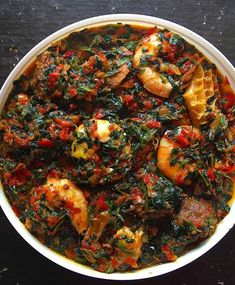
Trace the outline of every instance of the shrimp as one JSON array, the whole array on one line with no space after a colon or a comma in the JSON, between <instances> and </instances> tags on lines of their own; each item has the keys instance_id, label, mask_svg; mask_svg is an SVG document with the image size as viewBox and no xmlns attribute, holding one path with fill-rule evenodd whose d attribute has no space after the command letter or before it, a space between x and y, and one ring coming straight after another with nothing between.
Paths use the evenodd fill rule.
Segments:
<instances>
[{"instance_id":1,"label":"shrimp","mask_svg":"<svg viewBox=\"0 0 235 285\"><path fill-rule=\"evenodd\" d=\"M192 183L187 177L191 171L196 170L196 163L190 163L189 159L185 158L183 153L183 149L189 147L193 147L194 143L201 139L201 135L200 130L196 128L191 126L181 126L172 131L166 131L159 144L159 147L157 153L157 165L160 170L165 176L174 181L179 185L185 184L188 185ZM176 152L174 157L174 154L175 149Z\"/></svg>"},{"instance_id":2,"label":"shrimp","mask_svg":"<svg viewBox=\"0 0 235 285\"><path fill-rule=\"evenodd\" d=\"M140 81L144 84L144 88L148 91L156 95L160 96L164 98L168 98L173 88L168 79L157 71L154 67L149 65L147 66L141 64L142 59L146 58L153 59L157 59L159 48L161 42L157 34L152 34L149 36L145 37L142 43L137 47L133 60L133 65L135 68L139 68L140 71L137 75Z\"/></svg>"},{"instance_id":3,"label":"shrimp","mask_svg":"<svg viewBox=\"0 0 235 285\"><path fill-rule=\"evenodd\" d=\"M53 206L59 206L64 201L64 207L68 210L72 225L74 226L78 233L83 233L87 229L88 225L88 204L81 189L79 188L68 179L62 179L48 178L46 183L43 187L44 192L48 201Z\"/></svg>"},{"instance_id":4,"label":"shrimp","mask_svg":"<svg viewBox=\"0 0 235 285\"><path fill-rule=\"evenodd\" d=\"M140 229L135 232L132 232L128 227L124 226L116 232L117 233L113 236L116 252L116 254L114 258L116 262L118 267L123 264L127 264L131 266L133 268L137 268L137 261L138 259L141 255L141 249L143 241L142 242L143 231Z\"/></svg>"}]
</instances>

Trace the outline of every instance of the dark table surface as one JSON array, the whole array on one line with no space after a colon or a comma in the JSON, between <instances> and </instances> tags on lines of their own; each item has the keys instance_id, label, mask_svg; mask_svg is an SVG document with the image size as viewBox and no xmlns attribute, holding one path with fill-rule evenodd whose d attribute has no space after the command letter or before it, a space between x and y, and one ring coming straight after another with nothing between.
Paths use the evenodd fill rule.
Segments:
<instances>
[{"instance_id":1,"label":"dark table surface","mask_svg":"<svg viewBox=\"0 0 235 285\"><path fill-rule=\"evenodd\" d=\"M63 0L34 0L30 1L22 0L0 0L0 85L2 85L7 76L17 63L34 45L53 32L67 25L85 18L106 14L117 13L136 13L150 15L167 19L182 25L196 32L211 42L235 65L235 1L231 0L204 1L196 0L167 0L163 1L145 0L101 0L97 1ZM0 209L0 284L6 285L11 284L19 285L34 284L124 284L155 284L194 285L205 284L210 285L215 284L226 285L235 284L235 276L234 272L235 264L235 229L233 228L216 247L197 260L183 268L163 276L140 281L125 282L97 280L73 273L53 263L42 256L27 244L12 227Z\"/></svg>"}]
</instances>

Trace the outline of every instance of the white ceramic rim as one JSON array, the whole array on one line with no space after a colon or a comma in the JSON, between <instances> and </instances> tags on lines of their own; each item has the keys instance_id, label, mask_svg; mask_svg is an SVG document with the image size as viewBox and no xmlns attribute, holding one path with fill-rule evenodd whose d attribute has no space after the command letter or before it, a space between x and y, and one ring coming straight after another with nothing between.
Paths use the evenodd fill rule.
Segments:
<instances>
[{"instance_id":1,"label":"white ceramic rim","mask_svg":"<svg viewBox=\"0 0 235 285\"><path fill-rule=\"evenodd\" d=\"M169 21L159 18L149 16L134 14L111 14L109 15L99 16L80 21L65 27L52 34L43 40L27 53L15 67L7 78L0 91L0 112L2 111L4 104L11 89L13 81L19 76L38 54L47 48L50 44L74 31L82 29L92 25L103 25L111 22L115 23L122 22L132 24L148 25L152 26L155 25L166 28L180 34L189 42L193 44L209 59L216 64L223 74L227 76L234 90L235 87L235 69L222 53L206 40L190 30L184 27ZM145 269L130 272L116 273L109 274L98 272L89 267L77 263L62 256L51 250L39 242L35 237L30 234L16 216L13 211L6 197L0 183L0 204L4 213L17 232L36 250L47 258L61 266L77 273L92 277L111 280L132 280L143 279L161 275L175 270L188 264L205 253L221 240L225 235L233 226L235 222L235 202L233 202L230 212L218 226L216 232L209 238L205 240L199 245L178 259L174 262L150 267Z\"/></svg>"}]
</instances>

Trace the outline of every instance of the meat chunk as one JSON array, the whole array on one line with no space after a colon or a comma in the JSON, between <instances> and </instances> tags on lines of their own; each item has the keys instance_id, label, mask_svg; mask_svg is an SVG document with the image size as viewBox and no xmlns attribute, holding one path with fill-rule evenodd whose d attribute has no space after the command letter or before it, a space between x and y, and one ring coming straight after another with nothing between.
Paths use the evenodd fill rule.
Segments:
<instances>
[{"instance_id":1,"label":"meat chunk","mask_svg":"<svg viewBox=\"0 0 235 285\"><path fill-rule=\"evenodd\" d=\"M119 69L118 72L109 78L108 82L110 86L110 87L114 88L118 86L125 78L129 72L130 71L127 64L122 65Z\"/></svg>"},{"instance_id":2,"label":"meat chunk","mask_svg":"<svg viewBox=\"0 0 235 285\"><path fill-rule=\"evenodd\" d=\"M206 220L213 215L213 208L211 203L210 202L203 199L198 199L190 197L186 197L183 201L181 209L177 216L177 223L182 226L185 222L189 222L193 224L196 228L200 228L204 225L206 224Z\"/></svg>"}]
</instances>

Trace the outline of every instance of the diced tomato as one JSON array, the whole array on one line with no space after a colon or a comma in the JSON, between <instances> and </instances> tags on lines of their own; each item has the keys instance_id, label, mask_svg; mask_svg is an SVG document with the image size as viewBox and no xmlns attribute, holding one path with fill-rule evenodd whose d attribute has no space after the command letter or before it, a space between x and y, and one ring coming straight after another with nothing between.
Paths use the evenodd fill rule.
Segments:
<instances>
[{"instance_id":1,"label":"diced tomato","mask_svg":"<svg viewBox=\"0 0 235 285\"><path fill-rule=\"evenodd\" d=\"M190 68L192 64L190 60L187 61L182 65L180 69L183 75L184 74L190 69Z\"/></svg>"},{"instance_id":2,"label":"diced tomato","mask_svg":"<svg viewBox=\"0 0 235 285\"><path fill-rule=\"evenodd\" d=\"M107 202L106 204L105 197L103 195L99 197L96 202L97 207L100 211L104 211L108 209Z\"/></svg>"},{"instance_id":3,"label":"diced tomato","mask_svg":"<svg viewBox=\"0 0 235 285\"><path fill-rule=\"evenodd\" d=\"M172 51L170 54L169 52L168 59L170 62L174 62L175 59L174 54Z\"/></svg>"},{"instance_id":4,"label":"diced tomato","mask_svg":"<svg viewBox=\"0 0 235 285\"><path fill-rule=\"evenodd\" d=\"M146 174L143 179L144 183L147 184L151 181L152 175L153 174Z\"/></svg>"},{"instance_id":5,"label":"diced tomato","mask_svg":"<svg viewBox=\"0 0 235 285\"><path fill-rule=\"evenodd\" d=\"M165 255L168 261L174 261L178 258L177 257L172 251L169 246L165 245L162 245L161 247L162 251Z\"/></svg>"},{"instance_id":6,"label":"diced tomato","mask_svg":"<svg viewBox=\"0 0 235 285\"><path fill-rule=\"evenodd\" d=\"M46 197L46 199L48 202L52 202L55 198L55 197L58 193L58 191L55 187L51 187L44 185L40 187L37 188L40 189L39 194L40 195L42 194L40 193L45 193Z\"/></svg>"},{"instance_id":7,"label":"diced tomato","mask_svg":"<svg viewBox=\"0 0 235 285\"><path fill-rule=\"evenodd\" d=\"M8 182L9 180L10 182L11 177L11 173L9 172L5 172L7 173L4 173L5 180Z\"/></svg>"},{"instance_id":8,"label":"diced tomato","mask_svg":"<svg viewBox=\"0 0 235 285\"><path fill-rule=\"evenodd\" d=\"M56 169L51 169L48 175L50 177L56 178L60 178L60 172Z\"/></svg>"},{"instance_id":9,"label":"diced tomato","mask_svg":"<svg viewBox=\"0 0 235 285\"><path fill-rule=\"evenodd\" d=\"M4 175L4 177L6 181L10 186L15 186L13 185L20 186L21 186L25 184L28 178L30 178L32 175L30 171L26 168L25 164L21 163L19 163L16 168L11 172L13 173L6 172Z\"/></svg>"},{"instance_id":10,"label":"diced tomato","mask_svg":"<svg viewBox=\"0 0 235 285\"><path fill-rule=\"evenodd\" d=\"M48 217L47 220L49 226L53 226L58 223L59 219L60 218L53 216L55 217L51 216L53 217Z\"/></svg>"},{"instance_id":11,"label":"diced tomato","mask_svg":"<svg viewBox=\"0 0 235 285\"><path fill-rule=\"evenodd\" d=\"M184 134L180 133L177 137L177 142L181 145L179 146L185 147L189 146L190 143L188 139Z\"/></svg>"},{"instance_id":12,"label":"diced tomato","mask_svg":"<svg viewBox=\"0 0 235 285\"><path fill-rule=\"evenodd\" d=\"M136 187L134 187L131 192L132 195L137 196L142 196L142 192L141 192L140 188Z\"/></svg>"},{"instance_id":13,"label":"diced tomato","mask_svg":"<svg viewBox=\"0 0 235 285\"><path fill-rule=\"evenodd\" d=\"M18 137L20 136L15 135L15 143L20 147L24 148L28 146L29 142L27 138L25 139Z\"/></svg>"},{"instance_id":14,"label":"diced tomato","mask_svg":"<svg viewBox=\"0 0 235 285\"><path fill-rule=\"evenodd\" d=\"M130 265L132 267L136 267L137 266L136 261L137 260L132 257L127 257L126 259L125 257L124 263Z\"/></svg>"},{"instance_id":15,"label":"diced tomato","mask_svg":"<svg viewBox=\"0 0 235 285\"><path fill-rule=\"evenodd\" d=\"M115 200L115 204L117 205L121 205L126 199L126 195L122 195L120 196Z\"/></svg>"},{"instance_id":16,"label":"diced tomato","mask_svg":"<svg viewBox=\"0 0 235 285\"><path fill-rule=\"evenodd\" d=\"M88 61L87 63L88 63L89 68L88 72L89 72L94 68L94 64L95 65L97 60L95 56L91 56Z\"/></svg>"},{"instance_id":17,"label":"diced tomato","mask_svg":"<svg viewBox=\"0 0 235 285\"><path fill-rule=\"evenodd\" d=\"M95 121L93 124L92 122L92 125L90 127L90 132L91 136L94 136L96 131L97 131L97 125Z\"/></svg>"},{"instance_id":18,"label":"diced tomato","mask_svg":"<svg viewBox=\"0 0 235 285\"><path fill-rule=\"evenodd\" d=\"M74 52L71 50L69 50L65 52L63 56L63 58L68 58L74 55Z\"/></svg>"},{"instance_id":19,"label":"diced tomato","mask_svg":"<svg viewBox=\"0 0 235 285\"><path fill-rule=\"evenodd\" d=\"M112 132L113 132L116 128L114 124L110 124L109 127L109 131Z\"/></svg>"},{"instance_id":20,"label":"diced tomato","mask_svg":"<svg viewBox=\"0 0 235 285\"><path fill-rule=\"evenodd\" d=\"M62 141L68 141L70 137L70 132L69 128L63 128L60 132L59 136Z\"/></svg>"},{"instance_id":21,"label":"diced tomato","mask_svg":"<svg viewBox=\"0 0 235 285\"><path fill-rule=\"evenodd\" d=\"M100 163L101 159L97 154L94 154L94 160L96 164L96 166Z\"/></svg>"},{"instance_id":22,"label":"diced tomato","mask_svg":"<svg viewBox=\"0 0 235 285\"><path fill-rule=\"evenodd\" d=\"M81 209L77 207L75 207L73 202L67 201L66 200L65 207L67 208L72 219L74 218L74 216L81 213Z\"/></svg>"},{"instance_id":23,"label":"diced tomato","mask_svg":"<svg viewBox=\"0 0 235 285\"><path fill-rule=\"evenodd\" d=\"M213 181L214 181L215 177L213 168L209 168L207 171L207 175L210 180Z\"/></svg>"},{"instance_id":24,"label":"diced tomato","mask_svg":"<svg viewBox=\"0 0 235 285\"><path fill-rule=\"evenodd\" d=\"M21 213L19 209L14 205L13 204L12 208L16 216L19 217Z\"/></svg>"},{"instance_id":25,"label":"diced tomato","mask_svg":"<svg viewBox=\"0 0 235 285\"><path fill-rule=\"evenodd\" d=\"M235 164L231 165L229 165L223 164L220 168L220 170L226 173L233 173L235 170Z\"/></svg>"},{"instance_id":26,"label":"diced tomato","mask_svg":"<svg viewBox=\"0 0 235 285\"><path fill-rule=\"evenodd\" d=\"M69 110L72 111L76 110L76 108L77 108L75 104L71 103L69 106Z\"/></svg>"},{"instance_id":27,"label":"diced tomato","mask_svg":"<svg viewBox=\"0 0 235 285\"><path fill-rule=\"evenodd\" d=\"M74 259L73 260L76 258L76 254L73 248L67 248L65 251L66 256L70 259Z\"/></svg>"},{"instance_id":28,"label":"diced tomato","mask_svg":"<svg viewBox=\"0 0 235 285\"><path fill-rule=\"evenodd\" d=\"M85 57L86 53L86 51L80 50L79 50L77 54L78 59L79 58L81 58Z\"/></svg>"},{"instance_id":29,"label":"diced tomato","mask_svg":"<svg viewBox=\"0 0 235 285\"><path fill-rule=\"evenodd\" d=\"M182 185L184 181L185 177L185 175L181 173L179 174L178 175L176 179L176 184L178 185Z\"/></svg>"},{"instance_id":30,"label":"diced tomato","mask_svg":"<svg viewBox=\"0 0 235 285\"><path fill-rule=\"evenodd\" d=\"M148 100L144 102L145 107L149 110L152 108L152 105L150 100Z\"/></svg>"},{"instance_id":31,"label":"diced tomato","mask_svg":"<svg viewBox=\"0 0 235 285\"><path fill-rule=\"evenodd\" d=\"M170 66L167 71L168 74L171 75L179 74L180 73L178 68L173 66L174 67Z\"/></svg>"},{"instance_id":32,"label":"diced tomato","mask_svg":"<svg viewBox=\"0 0 235 285\"><path fill-rule=\"evenodd\" d=\"M44 138L38 141L38 145L43 148L50 148L54 146L54 142L51 140L47 138Z\"/></svg>"},{"instance_id":33,"label":"diced tomato","mask_svg":"<svg viewBox=\"0 0 235 285\"><path fill-rule=\"evenodd\" d=\"M77 94L77 89L73 87L72 88L71 87L69 91L71 96L71 97L75 97Z\"/></svg>"},{"instance_id":34,"label":"diced tomato","mask_svg":"<svg viewBox=\"0 0 235 285\"><path fill-rule=\"evenodd\" d=\"M155 182L154 183L153 179L158 179L158 176L151 174L153 173L149 173L145 175L143 179L144 183L147 184L152 184L152 186Z\"/></svg>"},{"instance_id":35,"label":"diced tomato","mask_svg":"<svg viewBox=\"0 0 235 285\"><path fill-rule=\"evenodd\" d=\"M148 35L148 36L157 32L158 31L157 27L152 27L146 30L146 35Z\"/></svg>"},{"instance_id":36,"label":"diced tomato","mask_svg":"<svg viewBox=\"0 0 235 285\"><path fill-rule=\"evenodd\" d=\"M119 263L117 259L113 257L112 256L111 261L113 268L117 268L119 265Z\"/></svg>"},{"instance_id":37,"label":"diced tomato","mask_svg":"<svg viewBox=\"0 0 235 285\"><path fill-rule=\"evenodd\" d=\"M84 239L82 241L82 249L85 249L93 251L91 252L96 252L96 247L93 245L89 243Z\"/></svg>"},{"instance_id":38,"label":"diced tomato","mask_svg":"<svg viewBox=\"0 0 235 285\"><path fill-rule=\"evenodd\" d=\"M160 128L161 127L161 123L158 121L148 121L146 124L147 127L151 129L156 128Z\"/></svg>"},{"instance_id":39,"label":"diced tomato","mask_svg":"<svg viewBox=\"0 0 235 285\"><path fill-rule=\"evenodd\" d=\"M116 30L115 35L118 37L121 35L125 34L127 32L125 28L124 27L120 27L120 28Z\"/></svg>"},{"instance_id":40,"label":"diced tomato","mask_svg":"<svg viewBox=\"0 0 235 285\"><path fill-rule=\"evenodd\" d=\"M105 272L107 269L107 262L99 264L98 270L101 272ZM102 259L99 259L99 263L101 260Z\"/></svg>"},{"instance_id":41,"label":"diced tomato","mask_svg":"<svg viewBox=\"0 0 235 285\"><path fill-rule=\"evenodd\" d=\"M64 120L60 118L55 118L55 122L59 124L60 126L64 128L68 127L72 127L73 126L73 122Z\"/></svg>"},{"instance_id":42,"label":"diced tomato","mask_svg":"<svg viewBox=\"0 0 235 285\"><path fill-rule=\"evenodd\" d=\"M171 38L172 34L171 32L165 32L164 34L166 38L169 38L167 39Z\"/></svg>"},{"instance_id":43,"label":"diced tomato","mask_svg":"<svg viewBox=\"0 0 235 285\"><path fill-rule=\"evenodd\" d=\"M58 72L54 72L49 75L50 79L50 88L53 89L54 89L56 82L59 76L59 73Z\"/></svg>"},{"instance_id":44,"label":"diced tomato","mask_svg":"<svg viewBox=\"0 0 235 285\"><path fill-rule=\"evenodd\" d=\"M235 105L235 94L233 93L227 93L225 94L222 95L223 102L224 101L223 107L226 111L227 110L233 106Z\"/></svg>"},{"instance_id":45,"label":"diced tomato","mask_svg":"<svg viewBox=\"0 0 235 285\"><path fill-rule=\"evenodd\" d=\"M47 109L41 106L39 106L38 109L39 113L43 115L44 114L46 113Z\"/></svg>"},{"instance_id":46,"label":"diced tomato","mask_svg":"<svg viewBox=\"0 0 235 285\"><path fill-rule=\"evenodd\" d=\"M102 109L98 109L95 114L94 117L96 119L101 119L103 116L103 110Z\"/></svg>"},{"instance_id":47,"label":"diced tomato","mask_svg":"<svg viewBox=\"0 0 235 285\"><path fill-rule=\"evenodd\" d=\"M21 170L26 169L26 165L23 163L19 163L14 170L15 171L17 171Z\"/></svg>"},{"instance_id":48,"label":"diced tomato","mask_svg":"<svg viewBox=\"0 0 235 285\"><path fill-rule=\"evenodd\" d=\"M60 98L62 96L62 92L58 90L53 93L53 97Z\"/></svg>"},{"instance_id":49,"label":"diced tomato","mask_svg":"<svg viewBox=\"0 0 235 285\"><path fill-rule=\"evenodd\" d=\"M173 55L177 52L178 48L176 45L170 44L168 46L168 52L173 54Z\"/></svg>"},{"instance_id":50,"label":"diced tomato","mask_svg":"<svg viewBox=\"0 0 235 285\"><path fill-rule=\"evenodd\" d=\"M129 95L125 95L124 97L124 101L127 106L130 106L133 102L133 96Z\"/></svg>"}]
</instances>

